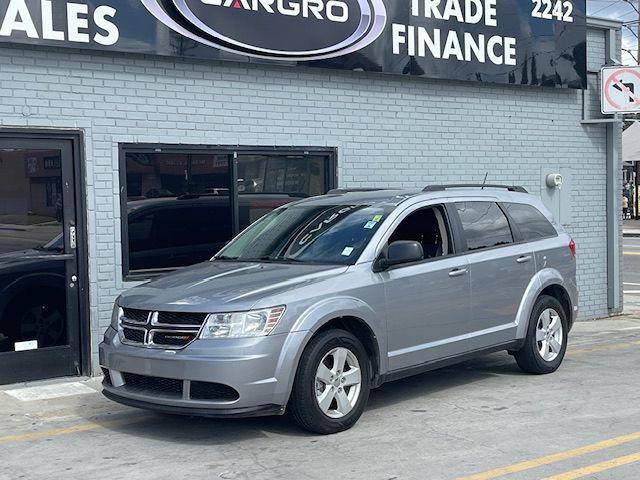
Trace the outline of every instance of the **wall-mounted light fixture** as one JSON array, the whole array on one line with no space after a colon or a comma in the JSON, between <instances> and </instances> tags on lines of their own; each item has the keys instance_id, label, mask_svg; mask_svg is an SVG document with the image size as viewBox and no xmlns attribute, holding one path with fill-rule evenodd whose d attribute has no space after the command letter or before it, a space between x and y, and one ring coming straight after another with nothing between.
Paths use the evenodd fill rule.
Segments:
<instances>
[{"instance_id":1,"label":"wall-mounted light fixture","mask_svg":"<svg viewBox=\"0 0 640 480\"><path fill-rule=\"evenodd\" d=\"M563 184L563 177L561 174L557 173L551 173L553 174L548 174L546 178L546 186L551 189L561 189L561 188Z\"/></svg>"}]
</instances>

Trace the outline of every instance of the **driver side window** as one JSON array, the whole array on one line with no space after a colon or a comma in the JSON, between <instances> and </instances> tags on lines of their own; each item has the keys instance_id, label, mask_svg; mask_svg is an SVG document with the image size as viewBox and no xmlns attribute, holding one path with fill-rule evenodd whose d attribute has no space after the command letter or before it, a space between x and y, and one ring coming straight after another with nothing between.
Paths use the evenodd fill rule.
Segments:
<instances>
[{"instance_id":1,"label":"driver side window","mask_svg":"<svg viewBox=\"0 0 640 480\"><path fill-rule=\"evenodd\" d=\"M424 253L424 258L429 259L449 255L452 251L452 243L443 206L431 206L417 210L406 217L397 227L388 240L388 245L396 241L404 240L415 241L419 242L422 246Z\"/></svg>"}]
</instances>

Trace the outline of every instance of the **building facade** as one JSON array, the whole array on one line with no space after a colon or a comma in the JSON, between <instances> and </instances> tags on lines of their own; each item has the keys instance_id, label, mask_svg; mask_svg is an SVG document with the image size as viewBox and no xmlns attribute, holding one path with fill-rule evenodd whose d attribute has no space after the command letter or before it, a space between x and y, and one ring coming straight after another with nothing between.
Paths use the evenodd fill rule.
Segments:
<instances>
[{"instance_id":1,"label":"building facade","mask_svg":"<svg viewBox=\"0 0 640 480\"><path fill-rule=\"evenodd\" d=\"M76 259L62 258L67 317L73 317L74 325L67 324L57 347L70 346L72 353L60 354L68 374L98 374L97 347L110 320L114 300L119 293L162 271L207 258L213 246L194 254L205 243L223 244L232 234L267 211L300 196L320 194L333 187L419 187L434 183L490 182L521 185L543 198L577 243L581 320L602 317L621 310L619 263L620 222L614 223L607 210L621 197L620 125L603 121L599 112L598 71L610 60L608 52L619 50L619 24L590 18L587 33L587 90L417 78L361 72L167 57L0 43L0 219L3 256L28 251L27 258L52 241L47 251L67 256L69 244L74 242ZM0 379L6 383L50 376L51 357L35 357L46 346L43 339L37 346L20 337L19 353L9 331L0 336L0 352L9 360L0 366ZM217 230L194 233L203 237L185 246L155 231L159 210L141 211L151 205L175 204L178 197L196 216L173 210L174 221L193 233L204 213ZM544 180L551 173L560 173L565 180L561 190L550 190ZM161 237L166 244L137 247L135 243ZM47 300L37 313L45 319L55 301ZM37 282L29 296L53 288ZM0 258L0 269L17 262ZM67 234L66 225L78 229ZM9 308L5 316L18 314Z\"/></svg>"}]
</instances>

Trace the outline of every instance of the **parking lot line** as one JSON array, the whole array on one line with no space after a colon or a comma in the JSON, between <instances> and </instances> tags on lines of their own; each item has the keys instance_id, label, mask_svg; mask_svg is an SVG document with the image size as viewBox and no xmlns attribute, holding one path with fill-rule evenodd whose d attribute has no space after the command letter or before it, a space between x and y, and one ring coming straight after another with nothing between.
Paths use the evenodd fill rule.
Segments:
<instances>
[{"instance_id":1,"label":"parking lot line","mask_svg":"<svg viewBox=\"0 0 640 480\"><path fill-rule=\"evenodd\" d=\"M606 470L640 461L640 452L619 457L580 468L556 475L548 477L542 480L572 480L584 477L584 476L599 473Z\"/></svg>"},{"instance_id":2,"label":"parking lot line","mask_svg":"<svg viewBox=\"0 0 640 480\"><path fill-rule=\"evenodd\" d=\"M640 432L635 432L577 448L510 465L468 476L460 477L456 480L487 480L510 474L516 473L554 463L619 445L633 441L640 440Z\"/></svg>"},{"instance_id":3,"label":"parking lot line","mask_svg":"<svg viewBox=\"0 0 640 480\"><path fill-rule=\"evenodd\" d=\"M111 420L100 421L80 424L69 427L22 433L4 436L0 437L0 445L19 442L36 440L75 433L94 430L102 428L107 428L140 422L148 417L147 415L139 415L134 418L129 417Z\"/></svg>"},{"instance_id":4,"label":"parking lot line","mask_svg":"<svg viewBox=\"0 0 640 480\"><path fill-rule=\"evenodd\" d=\"M624 250L623 255L640 255L640 252L633 252L629 251L625 251Z\"/></svg>"}]
</instances>

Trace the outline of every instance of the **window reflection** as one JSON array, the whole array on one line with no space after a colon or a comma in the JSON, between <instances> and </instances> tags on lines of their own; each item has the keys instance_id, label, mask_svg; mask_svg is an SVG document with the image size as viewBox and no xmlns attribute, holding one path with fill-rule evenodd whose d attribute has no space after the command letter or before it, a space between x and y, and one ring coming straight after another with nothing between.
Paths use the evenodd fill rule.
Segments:
<instances>
[{"instance_id":1,"label":"window reflection","mask_svg":"<svg viewBox=\"0 0 640 480\"><path fill-rule=\"evenodd\" d=\"M513 242L513 236L507 218L498 206L498 205L492 202L463 202L456 204L466 239L468 250L476 250L509 244Z\"/></svg>"},{"instance_id":2,"label":"window reflection","mask_svg":"<svg viewBox=\"0 0 640 480\"><path fill-rule=\"evenodd\" d=\"M38 150L9 149L0 151L0 255L15 252L42 248L62 233L63 212L61 170L61 154L59 150Z\"/></svg>"},{"instance_id":3,"label":"window reflection","mask_svg":"<svg viewBox=\"0 0 640 480\"><path fill-rule=\"evenodd\" d=\"M58 254L64 252L63 222L61 150L31 149L16 149L0 149L0 352L12 352L27 342L28 350L67 345L66 303L65 283L66 263Z\"/></svg>"},{"instance_id":4,"label":"window reflection","mask_svg":"<svg viewBox=\"0 0 640 480\"><path fill-rule=\"evenodd\" d=\"M246 154L238 156L238 190L240 198L240 228L243 229L270 211L282 205L298 199L322 194L327 191L327 180L326 176L327 162L327 156L299 155L250 155ZM263 194L252 198L242 196L253 194Z\"/></svg>"},{"instance_id":5,"label":"window reflection","mask_svg":"<svg viewBox=\"0 0 640 480\"><path fill-rule=\"evenodd\" d=\"M233 225L229 195L230 189L230 162L233 157L229 153L177 152L136 152L126 152L127 215L129 271L174 268L189 265L207 260L221 249L233 236ZM296 155L239 153L237 159L238 224L241 230L277 207L308 196L323 194L328 190L326 169L330 155Z\"/></svg>"}]
</instances>

